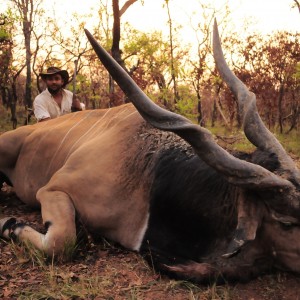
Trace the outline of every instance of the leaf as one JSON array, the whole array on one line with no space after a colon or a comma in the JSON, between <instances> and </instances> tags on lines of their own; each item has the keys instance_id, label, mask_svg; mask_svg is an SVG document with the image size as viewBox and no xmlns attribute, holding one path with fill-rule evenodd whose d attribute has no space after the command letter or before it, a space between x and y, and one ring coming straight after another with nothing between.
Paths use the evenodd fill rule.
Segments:
<instances>
[{"instance_id":1,"label":"leaf","mask_svg":"<svg viewBox=\"0 0 300 300\"><path fill-rule=\"evenodd\" d=\"M10 288L5 287L3 290L3 295L4 297L8 297L13 294L12 290L8 289Z\"/></svg>"},{"instance_id":2,"label":"leaf","mask_svg":"<svg viewBox=\"0 0 300 300\"><path fill-rule=\"evenodd\" d=\"M62 273L57 274L57 277L63 279L64 282L66 282L70 280L70 279L74 281L78 279L78 277L75 273L71 272L66 273L60 272Z\"/></svg>"}]
</instances>

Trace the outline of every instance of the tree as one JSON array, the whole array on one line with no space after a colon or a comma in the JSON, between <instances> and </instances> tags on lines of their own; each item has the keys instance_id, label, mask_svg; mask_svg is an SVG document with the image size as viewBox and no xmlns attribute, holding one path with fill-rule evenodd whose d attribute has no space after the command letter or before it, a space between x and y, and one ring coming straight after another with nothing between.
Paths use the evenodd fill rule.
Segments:
<instances>
[{"instance_id":1,"label":"tree","mask_svg":"<svg viewBox=\"0 0 300 300\"><path fill-rule=\"evenodd\" d=\"M292 7L296 7L298 10L300 14L300 2L298 0L294 0L294 5L293 3Z\"/></svg>"},{"instance_id":2,"label":"tree","mask_svg":"<svg viewBox=\"0 0 300 300\"><path fill-rule=\"evenodd\" d=\"M85 64L83 57L87 52L90 46L88 42L85 38L84 31L85 23L81 19L85 17L77 14L73 14L72 19L72 23L70 29L71 34L66 36L61 30L60 24L57 23L56 19L49 19L47 23L47 32L48 39L47 44L47 48L51 50L46 57L48 59L41 61L40 69L38 74L41 70L42 65L44 68L54 64L59 66L60 68L64 68L70 70L69 73L71 74L69 82L73 82L73 92L77 92L76 89L76 75L84 68Z\"/></svg>"},{"instance_id":3,"label":"tree","mask_svg":"<svg viewBox=\"0 0 300 300\"><path fill-rule=\"evenodd\" d=\"M1 13L0 18L0 45L1 49L0 54L0 84L1 96L3 104L7 106L10 104L9 101L10 100L9 93L9 80L10 76L8 71L10 68L12 60L12 44L13 42L11 36L11 32L12 28L11 23L7 15Z\"/></svg>"},{"instance_id":4,"label":"tree","mask_svg":"<svg viewBox=\"0 0 300 300\"><path fill-rule=\"evenodd\" d=\"M195 110L197 111L197 123L204 127L210 117L212 126L220 115L221 116L226 127L228 124L228 120L222 110L221 97L220 98L221 87L223 86L222 81L214 67L211 48L211 30L214 18L218 13L218 21L219 25L226 26L230 15L229 7L227 2L218 9L208 1L198 1L196 11L190 16L189 23L194 33L195 41L193 44L196 48L193 53L188 55L188 63L192 66L189 68L184 68L184 80L189 83L196 96Z\"/></svg>"},{"instance_id":5,"label":"tree","mask_svg":"<svg viewBox=\"0 0 300 300\"><path fill-rule=\"evenodd\" d=\"M17 98L17 80L25 65L21 66L18 70L17 67L13 67L13 55L14 43L12 37L15 26L16 18L12 14L12 13L9 9L6 13L1 15L0 42L1 47L0 56L0 88L2 101L5 106L10 108L11 114L11 118L13 129L17 128L17 117L16 112Z\"/></svg>"},{"instance_id":6,"label":"tree","mask_svg":"<svg viewBox=\"0 0 300 300\"><path fill-rule=\"evenodd\" d=\"M163 95L168 91L168 84L165 74L168 73L169 55L168 56L169 43L164 38L161 32L157 31L149 33L144 33L135 29L124 31L124 40L126 41L124 44L124 59L133 65L138 66L136 73L143 76L135 77L135 79L139 85L144 89L150 88L150 86L158 88L159 94L158 98L160 99L163 105L168 106L166 99ZM130 27L126 26L127 30Z\"/></svg>"},{"instance_id":7,"label":"tree","mask_svg":"<svg viewBox=\"0 0 300 300\"><path fill-rule=\"evenodd\" d=\"M258 107L260 114L270 128L278 125L281 133L284 129L284 125L288 125L293 127L299 114L299 103L297 95L299 88L299 78L295 77L297 64L300 60L300 43L298 35L282 31L284 32L278 32L266 37L259 34L253 34L245 38L243 41L233 36L225 42L235 45L235 51L230 55L234 58L233 69L236 75L256 94Z\"/></svg>"},{"instance_id":8,"label":"tree","mask_svg":"<svg viewBox=\"0 0 300 300\"><path fill-rule=\"evenodd\" d=\"M121 17L131 5L135 3L138 0L127 0L120 10L119 7L119 0L112 0L113 12L113 30L112 34L113 36L112 41L112 45L111 50L112 56L128 73L128 71L125 66L124 60L123 60L121 55L122 53L120 49L121 28L120 24ZM110 76L110 92L113 93L114 91L114 84L112 79ZM129 101L125 98L125 102Z\"/></svg>"},{"instance_id":9,"label":"tree","mask_svg":"<svg viewBox=\"0 0 300 300\"><path fill-rule=\"evenodd\" d=\"M22 22L22 29L24 37L24 41L26 56L25 54L26 68L26 74L25 97L25 103L27 107L32 108L32 77L31 60L32 56L31 47L31 41L32 33L35 23L35 19L41 11L39 7L43 0L10 0L14 5L18 12L20 19Z\"/></svg>"},{"instance_id":10,"label":"tree","mask_svg":"<svg viewBox=\"0 0 300 300\"><path fill-rule=\"evenodd\" d=\"M176 104L180 99L177 86L177 78L178 74L177 69L175 65L174 53L175 49L174 42L174 35L173 31L174 31L173 25L173 21L171 15L170 7L169 6L169 1L171 0L165 0L165 4L167 11L168 17L169 33L170 53L170 64L171 78L173 83L174 99L174 104Z\"/></svg>"},{"instance_id":11,"label":"tree","mask_svg":"<svg viewBox=\"0 0 300 300\"><path fill-rule=\"evenodd\" d=\"M256 64L255 72L257 73L254 80L257 80L257 93L260 98L264 94L269 94L269 99L267 100L270 105L264 109L272 116L273 124L277 121L281 134L284 129L284 123L295 118L295 112L297 115L297 107L300 105L291 96L297 85L295 78L296 67L297 63L300 59L300 42L298 36L284 31L270 35L261 45L261 49L259 51L262 56L260 61L254 60ZM264 84L258 85L259 81ZM272 91L272 95L271 93L267 91Z\"/></svg>"}]
</instances>

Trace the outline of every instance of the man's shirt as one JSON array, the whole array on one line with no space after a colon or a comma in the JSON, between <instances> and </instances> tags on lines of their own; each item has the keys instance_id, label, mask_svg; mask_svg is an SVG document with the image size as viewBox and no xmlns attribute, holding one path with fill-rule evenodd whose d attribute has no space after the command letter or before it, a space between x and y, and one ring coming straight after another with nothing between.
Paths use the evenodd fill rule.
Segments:
<instances>
[{"instance_id":1,"label":"man's shirt","mask_svg":"<svg viewBox=\"0 0 300 300\"><path fill-rule=\"evenodd\" d=\"M33 104L34 110L34 114L38 121L39 121L46 118L54 118L71 112L71 108L73 99L73 93L68 90L64 89L62 91L62 95L63 97L61 103L61 109L59 106L56 102L53 97L48 90L49 89L46 89L36 97Z\"/></svg>"}]
</instances>

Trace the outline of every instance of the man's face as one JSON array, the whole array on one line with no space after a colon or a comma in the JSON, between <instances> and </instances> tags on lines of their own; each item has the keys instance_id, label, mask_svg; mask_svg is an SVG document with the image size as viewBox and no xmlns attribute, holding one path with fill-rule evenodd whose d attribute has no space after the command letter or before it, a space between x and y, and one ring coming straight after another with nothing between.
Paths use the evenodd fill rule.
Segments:
<instances>
[{"instance_id":1,"label":"man's face","mask_svg":"<svg viewBox=\"0 0 300 300\"><path fill-rule=\"evenodd\" d=\"M47 76L44 81L45 81L46 84L48 89L51 94L57 94L60 90L63 87L64 83L62 76L59 74L56 74L52 75L47 75Z\"/></svg>"}]
</instances>

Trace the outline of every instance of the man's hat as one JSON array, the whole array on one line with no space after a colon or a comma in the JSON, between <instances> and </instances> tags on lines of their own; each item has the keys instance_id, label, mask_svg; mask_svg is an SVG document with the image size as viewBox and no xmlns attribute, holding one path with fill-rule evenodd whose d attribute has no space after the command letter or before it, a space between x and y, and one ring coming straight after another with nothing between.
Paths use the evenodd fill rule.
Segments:
<instances>
[{"instance_id":1,"label":"man's hat","mask_svg":"<svg viewBox=\"0 0 300 300\"><path fill-rule=\"evenodd\" d=\"M40 73L41 78L44 79L48 76L56 74L60 74L61 75L65 86L68 83L69 79L69 75L67 71L66 70L62 70L58 68L54 67L49 67L46 73L44 72Z\"/></svg>"}]
</instances>

